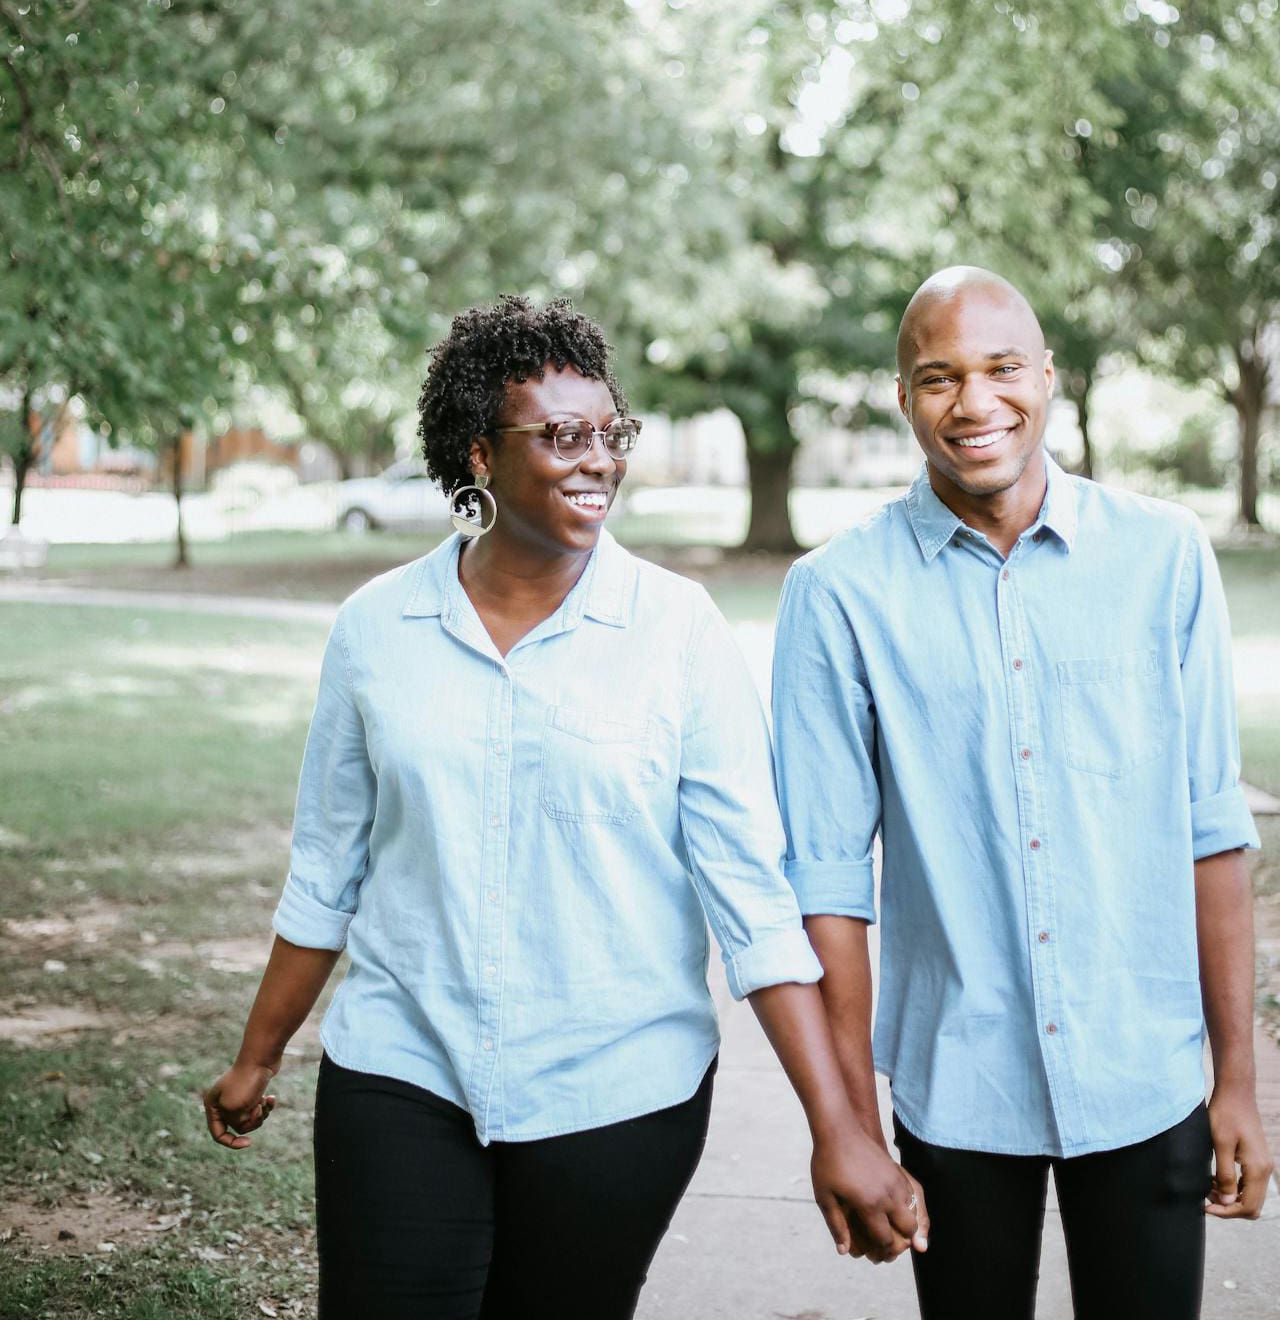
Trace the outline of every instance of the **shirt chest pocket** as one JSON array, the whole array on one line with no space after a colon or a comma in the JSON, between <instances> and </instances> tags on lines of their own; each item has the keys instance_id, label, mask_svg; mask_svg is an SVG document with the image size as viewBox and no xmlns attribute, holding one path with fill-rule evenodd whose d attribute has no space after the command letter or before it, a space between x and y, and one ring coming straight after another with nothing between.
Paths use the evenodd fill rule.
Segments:
<instances>
[{"instance_id":1,"label":"shirt chest pocket","mask_svg":"<svg viewBox=\"0 0 1280 1320\"><path fill-rule=\"evenodd\" d=\"M626 824L640 810L644 786L659 779L659 768L653 755L654 726L652 721L621 719L614 715L557 705L549 710L543 740L541 774L541 800L544 811L553 818L566 821Z\"/></svg>"},{"instance_id":2,"label":"shirt chest pocket","mask_svg":"<svg viewBox=\"0 0 1280 1320\"><path fill-rule=\"evenodd\" d=\"M1101 658L1060 661L1057 665L1066 762L1072 769L1116 779L1161 755L1165 742L1163 690L1159 653L1151 649Z\"/></svg>"}]
</instances>

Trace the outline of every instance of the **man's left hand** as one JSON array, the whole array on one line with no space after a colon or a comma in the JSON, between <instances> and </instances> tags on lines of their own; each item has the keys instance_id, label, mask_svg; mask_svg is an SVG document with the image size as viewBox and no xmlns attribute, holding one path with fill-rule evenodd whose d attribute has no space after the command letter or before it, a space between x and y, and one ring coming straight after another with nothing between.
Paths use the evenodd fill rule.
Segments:
<instances>
[{"instance_id":1,"label":"man's left hand","mask_svg":"<svg viewBox=\"0 0 1280 1320\"><path fill-rule=\"evenodd\" d=\"M1219 1218L1258 1219L1267 1194L1274 1165L1268 1148L1252 1086L1233 1086L1216 1084L1208 1108L1214 1152L1214 1179L1205 1212Z\"/></svg>"}]
</instances>

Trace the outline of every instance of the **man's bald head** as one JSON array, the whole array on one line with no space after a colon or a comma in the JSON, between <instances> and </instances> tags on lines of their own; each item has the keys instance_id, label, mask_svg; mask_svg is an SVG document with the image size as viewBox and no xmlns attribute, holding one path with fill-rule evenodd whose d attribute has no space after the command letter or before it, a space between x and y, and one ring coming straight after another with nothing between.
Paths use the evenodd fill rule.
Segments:
<instances>
[{"instance_id":1,"label":"man's bald head","mask_svg":"<svg viewBox=\"0 0 1280 1320\"><path fill-rule=\"evenodd\" d=\"M897 338L897 366L900 379L908 387L918 348L918 326L939 306L970 297L981 297L1005 304L1022 329L1028 347L1044 351L1044 338L1037 317L1023 294L1007 280L993 272L977 266L957 265L940 270L924 281L912 296L903 314Z\"/></svg>"}]
</instances>

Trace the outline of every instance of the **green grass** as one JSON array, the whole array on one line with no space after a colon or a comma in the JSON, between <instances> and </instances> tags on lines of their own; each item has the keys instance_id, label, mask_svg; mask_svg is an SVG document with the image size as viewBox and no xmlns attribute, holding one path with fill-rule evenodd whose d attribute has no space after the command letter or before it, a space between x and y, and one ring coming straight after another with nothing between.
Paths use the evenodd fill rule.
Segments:
<instances>
[{"instance_id":1,"label":"green grass","mask_svg":"<svg viewBox=\"0 0 1280 1320\"><path fill-rule=\"evenodd\" d=\"M370 559L405 561L416 557L438 542L439 538L382 532L361 537L339 532L304 532L266 531L240 533L221 541L195 541L188 544L189 559L195 566L264 566L322 561L359 561ZM49 546L47 570L55 575L117 569L171 568L175 549L171 542L111 544L56 544Z\"/></svg>"},{"instance_id":2,"label":"green grass","mask_svg":"<svg viewBox=\"0 0 1280 1320\"><path fill-rule=\"evenodd\" d=\"M322 626L149 611L0 605L0 754L7 768L0 814L0 915L29 925L4 932L6 1013L43 1006L96 1014L101 1027L28 1047L0 1046L0 1199L58 1206L119 1196L134 1227L108 1255L78 1241L72 1253L24 1251L20 1238L0 1251L0 1313L6 1316L163 1317L233 1317L256 1312L256 1298L307 1298L313 1287L313 1262L293 1250L310 1227L309 1109L315 1062L294 1063L280 1078L282 1106L250 1152L235 1154L216 1148L204 1133L198 1093L232 1059L257 979L254 973L217 969L199 941L241 941L267 951L271 911L286 862L287 829L324 632ZM166 1233L147 1233L143 1223L179 1213L182 1223ZM67 917L76 925L35 936L29 923ZM97 940L82 938L109 917Z\"/></svg>"},{"instance_id":3,"label":"green grass","mask_svg":"<svg viewBox=\"0 0 1280 1320\"><path fill-rule=\"evenodd\" d=\"M1280 640L1280 550L1272 546L1227 547L1220 548L1217 555L1222 574L1230 611L1233 635L1240 637L1270 635Z\"/></svg>"}]
</instances>

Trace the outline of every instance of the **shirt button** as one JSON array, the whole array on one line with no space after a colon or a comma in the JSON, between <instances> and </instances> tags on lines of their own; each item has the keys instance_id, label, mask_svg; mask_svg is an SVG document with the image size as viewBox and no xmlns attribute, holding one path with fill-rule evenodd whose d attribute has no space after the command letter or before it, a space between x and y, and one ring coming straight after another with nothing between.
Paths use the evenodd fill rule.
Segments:
<instances>
[{"instance_id":1,"label":"shirt button","mask_svg":"<svg viewBox=\"0 0 1280 1320\"><path fill-rule=\"evenodd\" d=\"M490 826L495 827L495 828L501 825L501 818L497 815L491 815L489 822Z\"/></svg>"},{"instance_id":2,"label":"shirt button","mask_svg":"<svg viewBox=\"0 0 1280 1320\"><path fill-rule=\"evenodd\" d=\"M1010 577L1010 572L1008 569L1004 569L1001 574L1002 580L1008 580Z\"/></svg>"},{"instance_id":3,"label":"shirt button","mask_svg":"<svg viewBox=\"0 0 1280 1320\"><path fill-rule=\"evenodd\" d=\"M1043 538L1043 532L1037 532L1033 534L1032 539L1035 542L1041 542Z\"/></svg>"},{"instance_id":4,"label":"shirt button","mask_svg":"<svg viewBox=\"0 0 1280 1320\"><path fill-rule=\"evenodd\" d=\"M498 967L496 963L489 963L485 969L486 975L493 977L497 975Z\"/></svg>"},{"instance_id":5,"label":"shirt button","mask_svg":"<svg viewBox=\"0 0 1280 1320\"><path fill-rule=\"evenodd\" d=\"M490 903L497 903L499 898L499 891L495 888L490 888L487 892L486 897Z\"/></svg>"},{"instance_id":6,"label":"shirt button","mask_svg":"<svg viewBox=\"0 0 1280 1320\"><path fill-rule=\"evenodd\" d=\"M482 1048L487 1052L491 1052L494 1048L494 1042L492 1038L486 1037L482 1042Z\"/></svg>"},{"instance_id":7,"label":"shirt button","mask_svg":"<svg viewBox=\"0 0 1280 1320\"><path fill-rule=\"evenodd\" d=\"M1029 843L1029 847L1034 851L1039 850L1041 846L1041 841L1037 838L1032 838Z\"/></svg>"},{"instance_id":8,"label":"shirt button","mask_svg":"<svg viewBox=\"0 0 1280 1320\"><path fill-rule=\"evenodd\" d=\"M496 756L500 758L505 757L506 753L506 749L502 743L495 741L493 744L493 749Z\"/></svg>"},{"instance_id":9,"label":"shirt button","mask_svg":"<svg viewBox=\"0 0 1280 1320\"><path fill-rule=\"evenodd\" d=\"M1020 754L1022 759L1026 760L1030 759L1032 754L1030 748L1023 748Z\"/></svg>"},{"instance_id":10,"label":"shirt button","mask_svg":"<svg viewBox=\"0 0 1280 1320\"><path fill-rule=\"evenodd\" d=\"M1012 666L1015 671L1022 671L1024 661L1020 658L1015 658L1012 663Z\"/></svg>"},{"instance_id":11,"label":"shirt button","mask_svg":"<svg viewBox=\"0 0 1280 1320\"><path fill-rule=\"evenodd\" d=\"M1050 937L1048 931L1041 931L1038 935L1039 942L1043 944L1049 942Z\"/></svg>"},{"instance_id":12,"label":"shirt button","mask_svg":"<svg viewBox=\"0 0 1280 1320\"><path fill-rule=\"evenodd\" d=\"M1045 1030L1047 1034L1052 1035L1056 1034L1058 1030L1057 1025L1051 1021L1050 1023L1046 1024Z\"/></svg>"}]
</instances>

